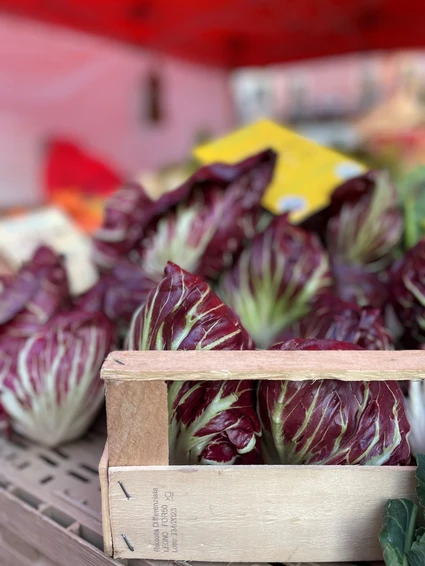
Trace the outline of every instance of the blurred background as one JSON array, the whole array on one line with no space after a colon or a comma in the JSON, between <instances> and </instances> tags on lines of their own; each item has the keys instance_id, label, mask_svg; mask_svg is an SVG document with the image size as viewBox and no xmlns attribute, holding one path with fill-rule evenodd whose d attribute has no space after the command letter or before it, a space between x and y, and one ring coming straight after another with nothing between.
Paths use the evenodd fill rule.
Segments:
<instances>
[{"instance_id":1,"label":"blurred background","mask_svg":"<svg viewBox=\"0 0 425 566\"><path fill-rule=\"evenodd\" d=\"M350 2L302 0L295 5L271 0L239 2L172 2L165 0L110 2L72 0L0 1L0 208L4 216L50 203L66 211L85 231L92 232L99 224L103 199L125 179L140 179L153 194L179 184L196 165L191 156L193 146L266 116L310 138L373 165L389 167L395 176L425 160L425 51L421 51L423 35L420 22L423 9L413 3L373 0Z\"/></svg>"}]
</instances>

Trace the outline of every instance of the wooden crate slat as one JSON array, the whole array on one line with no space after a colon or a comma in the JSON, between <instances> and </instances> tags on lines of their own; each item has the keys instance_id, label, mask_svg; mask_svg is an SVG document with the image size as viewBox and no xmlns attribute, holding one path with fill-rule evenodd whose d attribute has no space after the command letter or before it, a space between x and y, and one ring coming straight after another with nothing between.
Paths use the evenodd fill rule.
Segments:
<instances>
[{"instance_id":1,"label":"wooden crate slat","mask_svg":"<svg viewBox=\"0 0 425 566\"><path fill-rule=\"evenodd\" d=\"M111 524L115 556L119 558L130 558L136 556L152 559L229 561L229 557L238 562L266 561L271 562L324 562L378 560L382 558L378 535L382 522L383 509L388 497L412 497L416 485L414 468L398 467L302 466L209 467L195 466L177 467L131 467L109 468ZM123 535L134 550L130 549ZM129 497L124 493L123 485Z\"/></svg>"},{"instance_id":2,"label":"wooden crate slat","mask_svg":"<svg viewBox=\"0 0 425 566\"><path fill-rule=\"evenodd\" d=\"M101 500L99 488L99 479L96 471L103 446L98 442L91 442L85 439L60 447L58 451L39 446L19 437L15 436L9 441L0 437L0 451L1 475L15 487L21 490L25 499L25 493L35 496L43 502L74 519L89 529L100 532L101 528Z\"/></svg>"},{"instance_id":3,"label":"wooden crate slat","mask_svg":"<svg viewBox=\"0 0 425 566\"><path fill-rule=\"evenodd\" d=\"M336 379L347 381L406 380L425 379L425 350L399 351L354 351L132 351L114 352L109 355L102 368L102 378L107 381L118 380L123 382L134 381L162 381L166 380L181 381L193 380L250 379L291 380Z\"/></svg>"},{"instance_id":4,"label":"wooden crate slat","mask_svg":"<svg viewBox=\"0 0 425 566\"><path fill-rule=\"evenodd\" d=\"M101 489L102 501L102 526L104 550L107 555L112 556L113 554L113 543L110 522L109 499L108 463L108 444L106 443L99 465L99 477Z\"/></svg>"}]
</instances>

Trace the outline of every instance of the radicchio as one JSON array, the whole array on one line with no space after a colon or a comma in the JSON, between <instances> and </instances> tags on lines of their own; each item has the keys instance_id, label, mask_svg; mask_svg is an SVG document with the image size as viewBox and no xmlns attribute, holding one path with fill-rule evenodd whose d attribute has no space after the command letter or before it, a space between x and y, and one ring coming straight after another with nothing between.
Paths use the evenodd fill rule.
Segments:
<instances>
[{"instance_id":1,"label":"radicchio","mask_svg":"<svg viewBox=\"0 0 425 566\"><path fill-rule=\"evenodd\" d=\"M369 171L363 175L350 179L338 187L333 193L329 210L330 217L326 230L326 245L330 256L333 275L336 282L336 289L342 299L356 302L362 306L372 306L383 308L387 299L387 274L386 269L394 259L397 247L401 240L403 232L403 219L398 207L396 188L391 184L388 173L381 171Z\"/></svg>"},{"instance_id":2,"label":"radicchio","mask_svg":"<svg viewBox=\"0 0 425 566\"><path fill-rule=\"evenodd\" d=\"M330 276L327 256L317 237L290 223L286 214L274 218L269 226L252 240L251 244L242 251L233 268L224 273L219 283L218 291L224 302L234 309L244 326L253 338L258 347L267 348L274 342L279 333L303 316L310 310L313 300L333 284Z\"/></svg>"},{"instance_id":3,"label":"radicchio","mask_svg":"<svg viewBox=\"0 0 425 566\"><path fill-rule=\"evenodd\" d=\"M314 464L389 465L408 464L410 460L410 450L407 438L410 429L404 408L402 392L395 381L344 381L323 379L314 381L260 381L258 395L258 412L262 425L262 446L264 461L269 464ZM359 346L342 342L312 339L308 340L298 339L273 346L273 350L362 350ZM282 375L286 369L282 359Z\"/></svg>"},{"instance_id":4,"label":"radicchio","mask_svg":"<svg viewBox=\"0 0 425 566\"><path fill-rule=\"evenodd\" d=\"M235 315L217 296L210 288L206 282L169 262L165 270L165 276L161 282L151 293L145 305L141 306L134 315L128 336L127 345L129 350L232 350L253 349L252 340Z\"/></svg>"},{"instance_id":5,"label":"radicchio","mask_svg":"<svg viewBox=\"0 0 425 566\"><path fill-rule=\"evenodd\" d=\"M104 223L94 238L95 260L101 269L110 269L121 260L129 261L138 266L146 281L152 281L151 289L160 282L167 260L177 263L187 270L202 277L216 278L223 269L230 265L246 239L253 237L264 219L264 213L261 207L261 200L272 178L276 157L274 151L268 150L235 165L215 164L202 167L185 183L174 191L166 193L156 201L152 201L140 187L134 185L124 188L107 202Z\"/></svg>"},{"instance_id":6,"label":"radicchio","mask_svg":"<svg viewBox=\"0 0 425 566\"><path fill-rule=\"evenodd\" d=\"M0 365L0 371L2 395L1 400L5 410L11 418L14 429L21 434L43 445L53 447L79 437L87 430L103 401L103 384L99 377L100 368L113 343L113 326L103 313L87 313L76 311L59 314L32 336L27 338L7 338L6 348L2 348L3 356Z\"/></svg>"},{"instance_id":7,"label":"radicchio","mask_svg":"<svg viewBox=\"0 0 425 566\"><path fill-rule=\"evenodd\" d=\"M400 323L404 330L404 334L400 340L405 347L414 348L425 342L425 239L422 239L412 248L407 251L404 257L399 259L393 266L390 277L390 296L391 304Z\"/></svg>"},{"instance_id":8,"label":"radicchio","mask_svg":"<svg viewBox=\"0 0 425 566\"><path fill-rule=\"evenodd\" d=\"M397 193L395 187L391 184L388 173L381 171L370 171L365 174L345 182L334 191L331 200L331 207L332 215L327 226L327 247L332 258L340 262L356 265L363 265L374 271L378 271L392 262L395 249L400 242L403 230L403 219L397 205Z\"/></svg>"},{"instance_id":9,"label":"radicchio","mask_svg":"<svg viewBox=\"0 0 425 566\"><path fill-rule=\"evenodd\" d=\"M260 433L259 422L255 412L253 381L169 382L168 396L170 421L169 426L170 464L236 464L245 462L256 455L256 440ZM133 319L128 338L128 348L139 350L231 350L253 349L252 341L231 310L222 303L204 281L169 262L163 280L151 293L145 305L138 310Z\"/></svg>"}]
</instances>

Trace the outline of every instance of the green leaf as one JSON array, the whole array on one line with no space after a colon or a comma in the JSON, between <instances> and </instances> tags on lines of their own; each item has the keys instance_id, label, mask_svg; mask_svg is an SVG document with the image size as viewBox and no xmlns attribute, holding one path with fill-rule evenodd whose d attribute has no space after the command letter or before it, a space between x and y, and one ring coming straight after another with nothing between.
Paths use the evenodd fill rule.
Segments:
<instances>
[{"instance_id":1,"label":"green leaf","mask_svg":"<svg viewBox=\"0 0 425 566\"><path fill-rule=\"evenodd\" d=\"M416 492L419 502L422 508L425 509L425 455L419 453L416 457L417 463L416 478L418 482L418 486ZM425 561L423 563L425 566Z\"/></svg>"},{"instance_id":2,"label":"green leaf","mask_svg":"<svg viewBox=\"0 0 425 566\"><path fill-rule=\"evenodd\" d=\"M398 183L398 189L400 204L404 212L405 226L405 234L404 239L406 248L413 247L425 233L424 225L425 215L425 167L422 164L401 177Z\"/></svg>"},{"instance_id":3,"label":"green leaf","mask_svg":"<svg viewBox=\"0 0 425 566\"><path fill-rule=\"evenodd\" d=\"M407 557L407 552L411 549L415 528L416 519L418 508L414 503L406 499L396 499L387 501L385 508L383 525L379 536L379 540L381 545L386 566L410 566Z\"/></svg>"},{"instance_id":4,"label":"green leaf","mask_svg":"<svg viewBox=\"0 0 425 566\"><path fill-rule=\"evenodd\" d=\"M412 546L410 551L407 553L408 563L409 566L425 566L425 534L422 534L422 536L416 539Z\"/></svg>"},{"instance_id":5,"label":"green leaf","mask_svg":"<svg viewBox=\"0 0 425 566\"><path fill-rule=\"evenodd\" d=\"M400 201L403 202L408 195L416 192L424 185L425 181L425 165L420 165L407 172L400 176L397 180L397 184Z\"/></svg>"},{"instance_id":6,"label":"green leaf","mask_svg":"<svg viewBox=\"0 0 425 566\"><path fill-rule=\"evenodd\" d=\"M419 241L421 233L421 226L418 224L415 198L411 195L406 199L404 203L404 219L405 233L404 237L405 247L408 249L412 247Z\"/></svg>"}]
</instances>

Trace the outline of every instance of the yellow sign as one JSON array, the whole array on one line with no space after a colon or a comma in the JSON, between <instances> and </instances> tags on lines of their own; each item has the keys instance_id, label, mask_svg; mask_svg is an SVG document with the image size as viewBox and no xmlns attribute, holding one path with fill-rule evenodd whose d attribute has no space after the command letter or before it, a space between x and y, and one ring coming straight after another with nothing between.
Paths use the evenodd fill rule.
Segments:
<instances>
[{"instance_id":1,"label":"yellow sign","mask_svg":"<svg viewBox=\"0 0 425 566\"><path fill-rule=\"evenodd\" d=\"M234 164L252 155L268 148L274 149L279 155L273 180L264 196L263 205L273 213L277 214L290 210L292 221L299 221L327 205L333 189L340 183L365 171L365 166L337 152L324 147L270 121L264 120L243 128L223 138L194 149L194 156L204 164L216 162Z\"/></svg>"}]
</instances>

